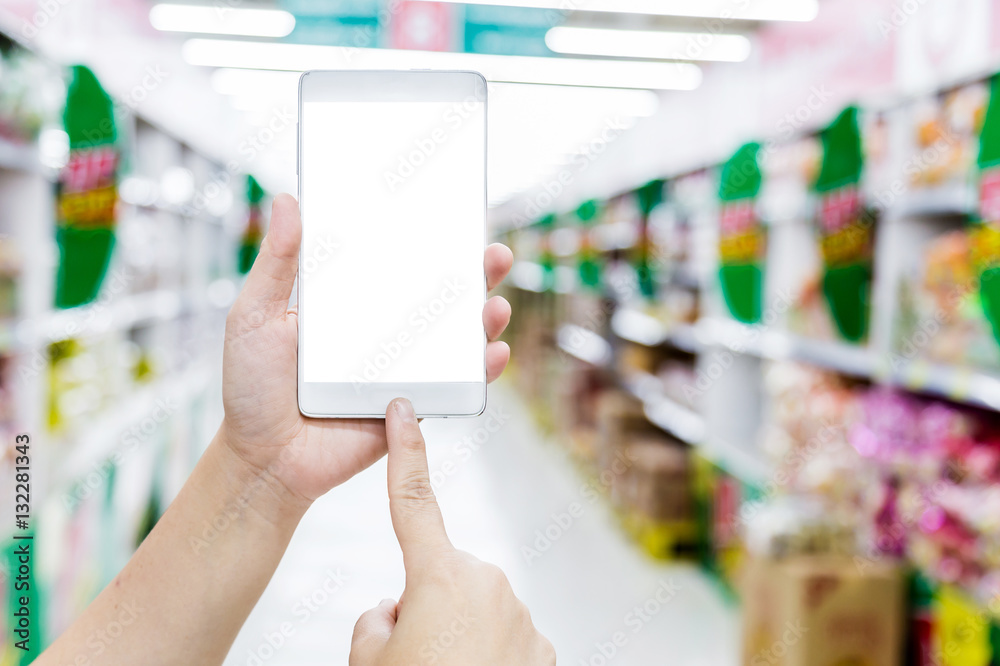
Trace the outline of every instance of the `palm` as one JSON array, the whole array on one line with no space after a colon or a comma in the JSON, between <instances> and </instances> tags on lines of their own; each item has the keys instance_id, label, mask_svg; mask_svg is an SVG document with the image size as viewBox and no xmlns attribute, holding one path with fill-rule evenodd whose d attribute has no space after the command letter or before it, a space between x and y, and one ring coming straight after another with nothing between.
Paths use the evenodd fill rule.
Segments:
<instances>
[{"instance_id":1,"label":"palm","mask_svg":"<svg viewBox=\"0 0 1000 666\"><path fill-rule=\"evenodd\" d=\"M290 491L311 501L376 462L387 450L384 419L313 419L302 416L297 407L297 314L286 307L294 281L300 232L297 206L292 198L281 194L275 200L269 233L245 287L228 318L223 369L223 394L227 440L239 456L258 469L268 471ZM497 296L489 301L484 312L484 325L491 341L503 331L510 316L509 305ZM501 246L491 246L486 257L486 273L491 287L501 281L511 266L510 252ZM510 355L505 343L491 342L487 349L487 373L490 381L501 373Z\"/></svg>"}]
</instances>

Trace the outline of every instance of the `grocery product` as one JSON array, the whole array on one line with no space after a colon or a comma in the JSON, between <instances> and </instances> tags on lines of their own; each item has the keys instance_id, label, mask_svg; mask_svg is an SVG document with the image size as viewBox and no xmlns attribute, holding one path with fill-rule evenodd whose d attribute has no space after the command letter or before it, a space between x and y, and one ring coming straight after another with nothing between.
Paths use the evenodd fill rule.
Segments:
<instances>
[{"instance_id":1,"label":"grocery product","mask_svg":"<svg viewBox=\"0 0 1000 666\"><path fill-rule=\"evenodd\" d=\"M578 266L580 285L586 289L595 289L600 287L602 280L602 264L600 255L595 246L591 231L600 213L600 204L595 200L589 200L578 207L575 213L580 225L580 237L578 251Z\"/></svg>"},{"instance_id":2,"label":"grocery product","mask_svg":"<svg viewBox=\"0 0 1000 666\"><path fill-rule=\"evenodd\" d=\"M755 502L757 491L743 483L703 457L695 454L693 463L695 506L701 564L719 577L730 589L735 589L745 558L742 508Z\"/></svg>"},{"instance_id":3,"label":"grocery product","mask_svg":"<svg viewBox=\"0 0 1000 666\"><path fill-rule=\"evenodd\" d=\"M995 343L990 326L984 315L972 259L972 237L966 229L945 232L928 242L922 260L922 275L902 280L900 287L900 312L897 318L897 334L894 363L899 366L911 361L928 360L987 368L1000 367L1000 350Z\"/></svg>"},{"instance_id":4,"label":"grocery product","mask_svg":"<svg viewBox=\"0 0 1000 666\"><path fill-rule=\"evenodd\" d=\"M950 184L964 185L969 173L974 169L980 129L984 118L987 98L987 86L980 82L974 82L944 92L940 95L920 101L915 105L914 156L904 167L912 188L932 188Z\"/></svg>"},{"instance_id":5,"label":"grocery product","mask_svg":"<svg viewBox=\"0 0 1000 666\"><path fill-rule=\"evenodd\" d=\"M905 589L903 575L897 566L879 563L860 568L851 557L824 556L801 556L778 560L762 558L748 564L743 586L746 601L743 663L752 666L767 664L786 666L833 666L841 664L868 664L872 666L897 666L903 658L903 623L905 612Z\"/></svg>"},{"instance_id":6,"label":"grocery product","mask_svg":"<svg viewBox=\"0 0 1000 666\"><path fill-rule=\"evenodd\" d=\"M52 75L51 68L33 54L17 45L4 35L0 35L0 137L19 143L32 141L36 138L44 125L55 118L59 109L55 103L61 95L62 82Z\"/></svg>"},{"instance_id":7,"label":"grocery product","mask_svg":"<svg viewBox=\"0 0 1000 666\"><path fill-rule=\"evenodd\" d=\"M633 251L633 263L638 279L640 292L643 297L650 299L656 297L657 271L657 265L654 259L654 247L649 228L649 219L653 211L663 202L665 181L657 178L636 190L635 197L640 214L639 221L639 235L637 244Z\"/></svg>"},{"instance_id":8,"label":"grocery product","mask_svg":"<svg viewBox=\"0 0 1000 666\"><path fill-rule=\"evenodd\" d=\"M696 543L696 529L693 500L692 475L689 448L662 435L634 435L620 451L621 456L609 463L612 481L611 496L622 513L626 528L634 534L638 542L651 554L658 557L668 557L692 550Z\"/></svg>"},{"instance_id":9,"label":"grocery product","mask_svg":"<svg viewBox=\"0 0 1000 666\"><path fill-rule=\"evenodd\" d=\"M119 154L115 144L117 133L112 100L89 69L79 64L72 69L73 75L67 98L64 121L69 140L69 160L61 172L57 190L57 223L56 238L61 253L56 283L55 303L57 307L66 308L82 305L96 298L107 269L115 243L115 212L117 201L117 177Z\"/></svg>"},{"instance_id":10,"label":"grocery product","mask_svg":"<svg viewBox=\"0 0 1000 666\"><path fill-rule=\"evenodd\" d=\"M16 314L18 306L18 278L22 269L22 253L18 246L17 242L10 238L0 237L0 319L9 318Z\"/></svg>"},{"instance_id":11,"label":"grocery product","mask_svg":"<svg viewBox=\"0 0 1000 666\"><path fill-rule=\"evenodd\" d=\"M568 445L569 451L584 468L593 473L597 468L598 453L597 455L598 431L596 415L598 401L606 383L599 371L581 363L570 365L564 370L560 379L552 389L556 396L554 407L554 423L556 436Z\"/></svg>"},{"instance_id":12,"label":"grocery product","mask_svg":"<svg viewBox=\"0 0 1000 666\"><path fill-rule=\"evenodd\" d=\"M691 495L689 453L687 447L660 437L647 436L634 437L623 449L624 457L631 465L621 476L618 495L621 502L632 509L638 514L654 521L668 522L686 520L691 517Z\"/></svg>"},{"instance_id":13,"label":"grocery product","mask_svg":"<svg viewBox=\"0 0 1000 666\"><path fill-rule=\"evenodd\" d=\"M821 135L823 146L823 164L813 188L819 196L818 224L824 267L822 282L823 292L838 330L843 337L852 342L862 341L867 336L872 269L873 216L863 208L860 186L864 163L857 107L847 107Z\"/></svg>"},{"instance_id":14,"label":"grocery product","mask_svg":"<svg viewBox=\"0 0 1000 666\"><path fill-rule=\"evenodd\" d=\"M240 242L237 265L240 273L245 274L249 272L257 255L263 235L261 202L264 197L264 191L253 176L247 176L246 193L249 211L247 225Z\"/></svg>"},{"instance_id":15,"label":"grocery product","mask_svg":"<svg viewBox=\"0 0 1000 666\"><path fill-rule=\"evenodd\" d=\"M934 648L934 656L938 657L943 666L967 666L992 663L993 652L990 643L990 626L988 618L983 615L977 605L959 591L945 585L937 591L933 600L937 618L936 625L937 633Z\"/></svg>"},{"instance_id":16,"label":"grocery product","mask_svg":"<svg viewBox=\"0 0 1000 666\"><path fill-rule=\"evenodd\" d=\"M609 469L631 437L638 433L647 433L655 431L645 416L641 402L626 392L616 389L611 389L601 393L596 402L596 415L598 435L596 460L598 469L603 471Z\"/></svg>"},{"instance_id":17,"label":"grocery product","mask_svg":"<svg viewBox=\"0 0 1000 666\"><path fill-rule=\"evenodd\" d=\"M980 139L980 148L977 162L979 170L979 219L972 227L972 261L979 280L979 287L985 314L992 327L994 337L1000 341L1000 252L1000 163L1000 78L994 78L991 89L990 98Z\"/></svg>"},{"instance_id":18,"label":"grocery product","mask_svg":"<svg viewBox=\"0 0 1000 666\"><path fill-rule=\"evenodd\" d=\"M766 255L766 240L765 231L756 210L756 198L761 188L762 176L758 162L759 144L751 142L741 147L722 168L719 197L721 201L719 243L720 266L719 273L724 298L732 315L743 323L755 323L760 320L762 308L763 262Z\"/></svg>"}]
</instances>

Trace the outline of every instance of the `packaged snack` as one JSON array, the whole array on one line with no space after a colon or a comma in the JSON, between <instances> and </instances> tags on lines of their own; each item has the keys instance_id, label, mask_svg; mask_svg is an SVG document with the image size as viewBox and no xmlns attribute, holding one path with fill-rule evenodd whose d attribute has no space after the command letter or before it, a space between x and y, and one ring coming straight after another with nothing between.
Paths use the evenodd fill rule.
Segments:
<instances>
[{"instance_id":1,"label":"packaged snack","mask_svg":"<svg viewBox=\"0 0 1000 666\"><path fill-rule=\"evenodd\" d=\"M607 471L612 479L611 496L621 513L626 528L646 551L655 557L673 557L694 549L697 542L697 527L694 513L692 468L690 462L690 450L685 446L662 435L637 435L621 450L621 454Z\"/></svg>"},{"instance_id":2,"label":"packaged snack","mask_svg":"<svg viewBox=\"0 0 1000 666\"><path fill-rule=\"evenodd\" d=\"M663 438L644 436L635 438L626 445L623 452L629 467L624 473L615 477L618 482L617 499L630 510L653 521L666 522L689 520L692 516L692 496L689 451L685 446Z\"/></svg>"}]
</instances>

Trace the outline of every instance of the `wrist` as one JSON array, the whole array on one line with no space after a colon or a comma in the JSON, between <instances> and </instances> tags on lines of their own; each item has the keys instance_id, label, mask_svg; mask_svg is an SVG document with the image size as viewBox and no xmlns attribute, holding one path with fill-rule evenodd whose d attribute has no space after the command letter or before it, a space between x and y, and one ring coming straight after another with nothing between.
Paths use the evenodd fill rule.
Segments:
<instances>
[{"instance_id":1,"label":"wrist","mask_svg":"<svg viewBox=\"0 0 1000 666\"><path fill-rule=\"evenodd\" d=\"M205 455L213 459L221 486L225 489L228 502L241 512L250 511L255 512L273 524L283 526L290 525L293 529L312 503L308 498L292 491L284 484L277 474L280 470L255 464L239 453L231 439L224 420L216 436L212 441Z\"/></svg>"}]
</instances>

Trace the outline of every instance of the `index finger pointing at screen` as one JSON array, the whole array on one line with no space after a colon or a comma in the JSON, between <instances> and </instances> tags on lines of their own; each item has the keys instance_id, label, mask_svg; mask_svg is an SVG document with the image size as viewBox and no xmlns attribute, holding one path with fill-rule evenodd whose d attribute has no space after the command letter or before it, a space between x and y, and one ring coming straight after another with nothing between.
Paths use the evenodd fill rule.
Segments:
<instances>
[{"instance_id":1,"label":"index finger pointing at screen","mask_svg":"<svg viewBox=\"0 0 1000 666\"><path fill-rule=\"evenodd\" d=\"M392 523L404 556L404 565L409 573L415 563L425 558L438 556L443 549L453 548L446 533L442 516L430 482L425 443L410 401L399 398L390 403L386 413L386 428L388 444L388 486Z\"/></svg>"}]
</instances>

